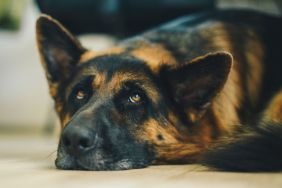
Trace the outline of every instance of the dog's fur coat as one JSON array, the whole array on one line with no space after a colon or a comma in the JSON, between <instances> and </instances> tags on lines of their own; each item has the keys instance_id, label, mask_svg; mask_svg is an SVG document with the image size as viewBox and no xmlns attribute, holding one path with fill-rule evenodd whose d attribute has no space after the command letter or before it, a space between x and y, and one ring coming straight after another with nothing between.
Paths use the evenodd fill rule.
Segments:
<instances>
[{"instance_id":1,"label":"dog's fur coat","mask_svg":"<svg viewBox=\"0 0 282 188\"><path fill-rule=\"evenodd\" d=\"M282 85L282 64L281 60L282 28L282 19L250 11L225 10L199 14L182 18L119 43L114 48L100 52L88 51L57 21L48 16L41 16L37 22L37 40L42 62L47 75L51 96L55 99L56 110L61 120L62 132L56 163L57 167L63 169L114 170L140 168L153 164L201 163L218 169L236 171L265 171L282 170L282 94L280 90Z\"/></svg>"}]
</instances>

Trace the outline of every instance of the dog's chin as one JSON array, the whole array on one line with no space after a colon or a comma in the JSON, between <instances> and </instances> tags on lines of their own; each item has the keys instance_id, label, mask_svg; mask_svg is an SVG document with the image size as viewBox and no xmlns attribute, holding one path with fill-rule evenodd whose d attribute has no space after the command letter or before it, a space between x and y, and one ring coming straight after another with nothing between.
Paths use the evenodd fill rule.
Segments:
<instances>
[{"instance_id":1,"label":"dog's chin","mask_svg":"<svg viewBox=\"0 0 282 188\"><path fill-rule=\"evenodd\" d=\"M79 159L75 159L71 157L66 157L64 158L58 158L55 160L55 164L58 169L67 170L76 170L97 171L115 171L124 170L137 169L144 168L150 165L149 164L149 163L145 161L133 161L129 159L123 159L116 162L112 162L100 161L99 162L87 161Z\"/></svg>"},{"instance_id":2,"label":"dog's chin","mask_svg":"<svg viewBox=\"0 0 282 188\"><path fill-rule=\"evenodd\" d=\"M78 167L85 170L100 171L115 171L122 170L137 169L144 168L148 166L149 165L143 162L137 161L139 162L133 161L131 161L127 159L124 159L117 162L113 163L106 164L108 163L106 163L97 165L95 164L86 164L81 161L78 160L77 163Z\"/></svg>"}]
</instances>

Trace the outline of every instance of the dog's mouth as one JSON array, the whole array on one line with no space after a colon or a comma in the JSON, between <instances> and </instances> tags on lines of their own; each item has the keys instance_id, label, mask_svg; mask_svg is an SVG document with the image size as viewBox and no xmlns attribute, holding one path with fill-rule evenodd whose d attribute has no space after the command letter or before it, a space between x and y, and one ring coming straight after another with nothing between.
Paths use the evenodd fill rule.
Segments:
<instances>
[{"instance_id":1,"label":"dog's mouth","mask_svg":"<svg viewBox=\"0 0 282 188\"><path fill-rule=\"evenodd\" d=\"M132 161L127 159L123 159L115 163L113 163L101 165L99 167L95 166L88 165L83 163L84 162L78 161L77 162L78 167L84 170L100 170L98 171L105 170L113 170L111 171L118 170L124 170L135 169L144 168L148 166L148 163L146 163L143 161Z\"/></svg>"},{"instance_id":2,"label":"dog's mouth","mask_svg":"<svg viewBox=\"0 0 282 188\"><path fill-rule=\"evenodd\" d=\"M137 161L133 161L129 159L123 159L116 162L108 162L104 160L100 160L99 162L95 162L86 160L68 157L67 159L62 159L58 158L55 160L55 164L58 169L67 170L76 170L97 171L116 171L121 170L138 169L147 167L149 165L148 161L141 161L143 160Z\"/></svg>"},{"instance_id":3,"label":"dog's mouth","mask_svg":"<svg viewBox=\"0 0 282 188\"><path fill-rule=\"evenodd\" d=\"M128 138L122 140L118 140L114 138L107 140L105 136L103 137L97 137L95 145L89 148L82 150L74 150L61 140L58 147L57 160L56 158L55 164L58 169L71 170L80 170L103 171L107 171L124 170L144 168L150 165L152 161L154 161L155 156L154 151L148 144L144 143L137 142Z\"/></svg>"},{"instance_id":4,"label":"dog's mouth","mask_svg":"<svg viewBox=\"0 0 282 188\"><path fill-rule=\"evenodd\" d=\"M94 150L84 154L80 156L71 155L64 150L59 148L57 159L55 160L55 164L58 169L69 170L76 170L99 171L113 171L122 170L137 169L144 168L150 165L150 164L153 159L151 155L143 156L136 153L132 153L132 155L126 155L122 156L121 154L113 153L116 155L107 155L103 150L99 149Z\"/></svg>"}]
</instances>

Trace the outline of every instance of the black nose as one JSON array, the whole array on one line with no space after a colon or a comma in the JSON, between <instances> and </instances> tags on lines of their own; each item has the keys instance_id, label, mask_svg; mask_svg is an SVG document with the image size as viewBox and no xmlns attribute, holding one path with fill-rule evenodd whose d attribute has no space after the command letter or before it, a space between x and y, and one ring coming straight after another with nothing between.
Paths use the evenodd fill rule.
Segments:
<instances>
[{"instance_id":1,"label":"black nose","mask_svg":"<svg viewBox=\"0 0 282 188\"><path fill-rule=\"evenodd\" d=\"M89 150L94 148L95 142L95 135L87 128L77 126L73 126L69 125L63 131L61 138L61 143L68 153L75 156L78 156Z\"/></svg>"}]
</instances>

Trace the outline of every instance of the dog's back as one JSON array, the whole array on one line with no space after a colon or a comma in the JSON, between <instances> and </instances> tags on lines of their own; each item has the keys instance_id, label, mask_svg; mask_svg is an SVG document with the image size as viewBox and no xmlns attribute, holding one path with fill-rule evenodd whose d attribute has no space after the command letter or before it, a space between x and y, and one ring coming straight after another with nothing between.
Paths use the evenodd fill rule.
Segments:
<instances>
[{"instance_id":1,"label":"dog's back","mask_svg":"<svg viewBox=\"0 0 282 188\"><path fill-rule=\"evenodd\" d=\"M233 55L234 61L234 77L238 76L240 80L240 91L244 98L240 110L241 119L240 123L246 123L255 118L257 113L261 112L270 99L282 86L282 79L280 71L282 70L282 63L280 59L282 39L282 18L264 14L253 11L231 10L224 10L220 11L207 12L181 18L147 32L140 37L139 36L126 41L126 47L130 50L141 49L148 44L159 44L165 49L177 60L172 63L183 64L194 58L210 52L223 51L228 51ZM164 59L163 64L158 67L166 63L170 64L172 61ZM143 59L146 55L139 57Z\"/></svg>"},{"instance_id":2,"label":"dog's back","mask_svg":"<svg viewBox=\"0 0 282 188\"><path fill-rule=\"evenodd\" d=\"M203 162L204 164L225 170L244 171L277 170L281 170L281 151L278 151L281 145L282 125L282 93L279 92L282 87L282 78L281 74L282 68L281 56L282 32L282 18L261 13L249 11L235 10L225 10L219 11L204 13L193 16L184 17L153 30L146 32L143 36L144 41L149 41L149 43L160 44L171 53L176 60L174 63L182 64L194 58L213 51L227 51L232 54L234 63L228 80L222 92L215 102L213 110L218 115L222 122L225 130L234 130L234 125L244 125L239 127L240 131L237 126L231 137L214 145L204 156ZM140 42L140 37L129 41L129 46L137 46ZM138 40L137 45L133 41Z\"/></svg>"}]
</instances>

